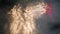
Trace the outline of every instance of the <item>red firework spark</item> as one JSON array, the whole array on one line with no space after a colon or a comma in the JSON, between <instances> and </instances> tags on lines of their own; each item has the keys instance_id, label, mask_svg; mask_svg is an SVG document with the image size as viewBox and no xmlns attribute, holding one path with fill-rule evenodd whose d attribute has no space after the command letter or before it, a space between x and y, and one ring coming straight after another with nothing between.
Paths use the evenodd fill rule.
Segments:
<instances>
[{"instance_id":1,"label":"red firework spark","mask_svg":"<svg viewBox=\"0 0 60 34\"><path fill-rule=\"evenodd\" d=\"M52 20L53 22L54 20L54 14L53 16L54 11L53 7L53 3L47 3L46 12L46 13Z\"/></svg>"}]
</instances>

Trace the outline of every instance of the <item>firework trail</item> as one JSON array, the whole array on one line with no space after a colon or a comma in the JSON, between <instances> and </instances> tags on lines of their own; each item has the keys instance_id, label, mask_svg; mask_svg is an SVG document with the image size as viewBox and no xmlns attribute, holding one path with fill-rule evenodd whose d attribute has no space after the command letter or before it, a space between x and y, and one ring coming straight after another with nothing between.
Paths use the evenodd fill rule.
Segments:
<instances>
[{"instance_id":1,"label":"firework trail","mask_svg":"<svg viewBox=\"0 0 60 34\"><path fill-rule=\"evenodd\" d=\"M11 11L12 21L10 24L10 30L11 34L35 34L35 24L33 18L33 14L32 16L31 12L26 11L26 13L23 13L23 11L21 11L21 7L17 8L16 7L15 5L14 7Z\"/></svg>"},{"instance_id":2,"label":"firework trail","mask_svg":"<svg viewBox=\"0 0 60 34\"><path fill-rule=\"evenodd\" d=\"M15 8L11 9L11 18L12 22L10 24L10 34L36 34L36 29L35 16L37 16L37 15L40 16L45 13L45 7L44 9L45 5L44 3L40 3L35 6L31 5L32 6L29 5L27 6L25 12L22 11L20 5L17 6L19 7L15 6L13 7ZM34 8L35 8L35 9L34 10ZM39 13L36 13L37 12ZM38 15L38 14L39 14L40 15Z\"/></svg>"}]
</instances>

